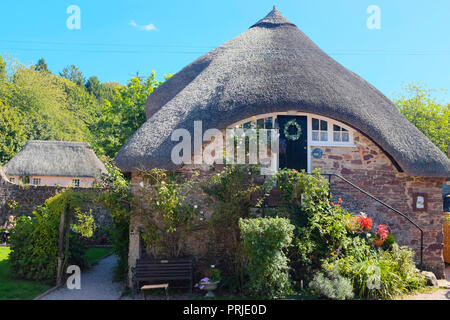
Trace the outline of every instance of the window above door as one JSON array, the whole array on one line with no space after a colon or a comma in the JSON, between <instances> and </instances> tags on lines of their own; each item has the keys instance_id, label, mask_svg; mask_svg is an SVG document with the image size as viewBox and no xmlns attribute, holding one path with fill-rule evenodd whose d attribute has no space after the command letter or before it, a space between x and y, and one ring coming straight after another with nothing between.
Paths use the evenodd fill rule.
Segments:
<instances>
[{"instance_id":1,"label":"window above door","mask_svg":"<svg viewBox=\"0 0 450 320\"><path fill-rule=\"evenodd\" d=\"M297 112L282 112L278 113L274 113L258 115L238 122L228 128L241 127L245 129L249 128L264 129L279 129L277 118L278 115L291 115L296 116L303 115L308 117L308 146L343 146L354 147L353 136L354 130L348 126L335 120L325 117L312 114Z\"/></svg>"}]
</instances>

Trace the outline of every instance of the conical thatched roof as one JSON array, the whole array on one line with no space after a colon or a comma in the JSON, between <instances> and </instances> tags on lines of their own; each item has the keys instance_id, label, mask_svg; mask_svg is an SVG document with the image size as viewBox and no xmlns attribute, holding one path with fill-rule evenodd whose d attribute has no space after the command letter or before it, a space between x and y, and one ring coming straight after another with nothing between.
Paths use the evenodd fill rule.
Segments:
<instances>
[{"instance_id":1,"label":"conical thatched roof","mask_svg":"<svg viewBox=\"0 0 450 320\"><path fill-rule=\"evenodd\" d=\"M72 177L95 177L100 173L106 173L105 167L92 150L88 143L53 141L28 141L22 150L3 167L4 171L7 175L30 176L49 176Z\"/></svg>"},{"instance_id":2,"label":"conical thatched roof","mask_svg":"<svg viewBox=\"0 0 450 320\"><path fill-rule=\"evenodd\" d=\"M179 127L187 129L193 134L193 120L203 120L203 131L211 128L224 129L235 122L259 114L295 110L327 116L347 124L364 133L387 152L405 172L417 176L450 176L450 160L420 132L402 116L392 102L370 84L329 57L275 8L272 12L245 32L190 64L156 90L149 98L147 104L147 121L133 136L117 155L116 162L125 171L158 167L170 169L175 168L170 159L172 147L178 143L170 141L171 132Z\"/></svg>"}]
</instances>

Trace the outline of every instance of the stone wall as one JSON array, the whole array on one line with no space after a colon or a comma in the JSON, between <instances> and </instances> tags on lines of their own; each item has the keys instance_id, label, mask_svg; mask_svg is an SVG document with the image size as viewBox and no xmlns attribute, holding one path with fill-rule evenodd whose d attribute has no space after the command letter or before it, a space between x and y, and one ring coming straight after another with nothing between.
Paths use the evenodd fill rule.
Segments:
<instances>
[{"instance_id":1,"label":"stone wall","mask_svg":"<svg viewBox=\"0 0 450 320\"><path fill-rule=\"evenodd\" d=\"M324 152L320 160L311 156L311 169L320 168L322 173L332 173L339 174L384 202L403 213L418 224L424 231L424 246L423 251L425 268L432 270L440 278L444 277L443 240L442 226L443 222L442 201L442 184L446 178L413 177L401 172L379 147L362 134L355 132L354 137L355 147L318 147ZM344 207L348 210L355 213L364 212L374 219L374 224L388 224L398 243L413 248L416 252L416 259L419 260L420 232L405 219L347 184L334 177L331 181L331 189L334 199L342 198ZM208 234L200 231L186 241L187 252L195 258L194 262L197 269L212 263L219 264L221 247L208 248ZM130 230L129 266L134 266L138 257L142 255L144 251L140 242L139 229L141 225L138 219L132 219ZM189 198L190 202L202 208L206 220L212 211L211 204L205 201L206 197L201 190L195 190ZM203 180L221 170L211 171L209 166L185 166L179 170L185 177L191 177L192 170L199 170L200 174L196 179ZM426 212L414 212L413 207L413 193L425 193L428 198L428 207ZM139 174L133 172L132 177L133 193L138 196L142 179ZM309 152L317 147L311 146Z\"/></svg>"},{"instance_id":2,"label":"stone wall","mask_svg":"<svg viewBox=\"0 0 450 320\"><path fill-rule=\"evenodd\" d=\"M354 136L355 147L320 147L324 153L321 159L312 158L312 168L320 168L322 173L334 173L342 176L382 201L403 213L420 226L424 231L424 247L423 251L426 267L434 271L437 276L443 277L444 267L442 252L443 246L443 239L442 226L443 222L442 201L442 184L446 178L413 177L399 171L393 163L378 146L365 136L355 131ZM334 199L342 198L344 207L352 212L363 212L374 218L374 224L384 223L390 227L398 243L409 246L417 252L416 258L419 259L420 237L420 232L405 219L337 178L332 177L331 189ZM426 212L417 212L413 210L413 193L425 193L428 198L428 207ZM318 147L310 147L314 149Z\"/></svg>"},{"instance_id":3,"label":"stone wall","mask_svg":"<svg viewBox=\"0 0 450 320\"><path fill-rule=\"evenodd\" d=\"M193 257L194 273L194 281L199 279L204 276L204 272L210 265L215 264L221 269L224 262L221 253L221 249L218 242L213 248L211 247L210 234L207 228L200 227L186 239L184 254ZM128 260L129 266L134 267L138 258L145 256L151 256L151 252L146 250L141 237L141 230L143 223L138 214L134 214L131 218L130 223L130 231L129 254ZM206 194L198 187L191 190L186 200L189 204L198 208L201 218L205 221L210 217L213 212L211 205L207 200ZM211 171L209 166L193 165L182 167L179 171L183 178L198 182L204 181L223 168L223 166L218 166L216 171ZM141 199L142 195L142 189L141 184L143 180L142 176L134 171L131 181L132 190L135 200ZM131 279L131 268L129 268L129 272L128 283L130 287L132 286ZM135 205L146 205L142 202L135 202ZM193 172L200 173L194 175Z\"/></svg>"},{"instance_id":4,"label":"stone wall","mask_svg":"<svg viewBox=\"0 0 450 320\"><path fill-rule=\"evenodd\" d=\"M53 196L63 189L57 187L39 186L39 187L28 185L24 186L10 183L0 168L0 224L4 223L9 215L23 215L32 216L34 210L45 202L45 200ZM112 219L108 211L97 205L88 204L80 209L84 211L91 210L97 226L102 227L110 226L112 222ZM13 202L17 202L18 206L13 210L10 205ZM78 190L90 190L82 188Z\"/></svg>"}]
</instances>

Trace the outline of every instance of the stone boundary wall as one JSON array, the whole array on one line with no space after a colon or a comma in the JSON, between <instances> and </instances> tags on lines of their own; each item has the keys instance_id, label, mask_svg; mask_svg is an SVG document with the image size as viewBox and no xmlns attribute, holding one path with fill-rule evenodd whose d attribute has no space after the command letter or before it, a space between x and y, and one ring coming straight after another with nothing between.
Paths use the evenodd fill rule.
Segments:
<instances>
[{"instance_id":1,"label":"stone boundary wall","mask_svg":"<svg viewBox=\"0 0 450 320\"><path fill-rule=\"evenodd\" d=\"M0 167L0 224L4 223L9 215L23 215L32 216L34 210L45 202L45 200L53 196L60 191L64 189L60 187L38 186L33 186L29 185L25 186L10 183ZM88 206L80 208L84 211L92 210L93 215L96 223L99 228L110 226L112 223L112 219L108 211L97 205L86 205ZM8 205L14 201L18 203L18 207L14 210ZM83 191L87 189L79 189Z\"/></svg>"}]
</instances>

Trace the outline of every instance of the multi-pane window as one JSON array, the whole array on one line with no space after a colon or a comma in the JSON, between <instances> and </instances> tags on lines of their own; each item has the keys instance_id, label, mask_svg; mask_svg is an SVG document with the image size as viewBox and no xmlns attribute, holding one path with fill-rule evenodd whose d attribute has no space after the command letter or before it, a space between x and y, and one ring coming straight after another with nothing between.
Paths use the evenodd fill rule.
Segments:
<instances>
[{"instance_id":1,"label":"multi-pane window","mask_svg":"<svg viewBox=\"0 0 450 320\"><path fill-rule=\"evenodd\" d=\"M312 118L312 141L328 141L328 125L327 121L314 118Z\"/></svg>"},{"instance_id":2,"label":"multi-pane window","mask_svg":"<svg viewBox=\"0 0 450 320\"><path fill-rule=\"evenodd\" d=\"M80 187L80 179L73 179L72 182L73 187Z\"/></svg>"},{"instance_id":3,"label":"multi-pane window","mask_svg":"<svg viewBox=\"0 0 450 320\"><path fill-rule=\"evenodd\" d=\"M39 178L33 178L32 181L32 185L38 186L41 185L41 179Z\"/></svg>"},{"instance_id":4,"label":"multi-pane window","mask_svg":"<svg viewBox=\"0 0 450 320\"><path fill-rule=\"evenodd\" d=\"M260 129L273 129L274 127L274 118L272 117L269 117L265 118L260 118L256 120L256 118L251 121L242 124L242 128L247 129L253 128Z\"/></svg>"},{"instance_id":5,"label":"multi-pane window","mask_svg":"<svg viewBox=\"0 0 450 320\"><path fill-rule=\"evenodd\" d=\"M337 125L333 125L333 141L336 142L349 142L350 139L348 130L342 127Z\"/></svg>"},{"instance_id":6,"label":"multi-pane window","mask_svg":"<svg viewBox=\"0 0 450 320\"><path fill-rule=\"evenodd\" d=\"M330 145L343 146L353 146L353 134L351 130L338 122L321 116L309 115L308 132L309 142L311 145L326 146ZM268 114L260 117L256 116L248 119L235 126L235 128L252 129L280 129L278 123L277 114ZM295 114L292 116L299 115L300 114Z\"/></svg>"},{"instance_id":7,"label":"multi-pane window","mask_svg":"<svg viewBox=\"0 0 450 320\"><path fill-rule=\"evenodd\" d=\"M11 177L10 179L9 177L9 181L12 183L15 183L15 178Z\"/></svg>"}]
</instances>

